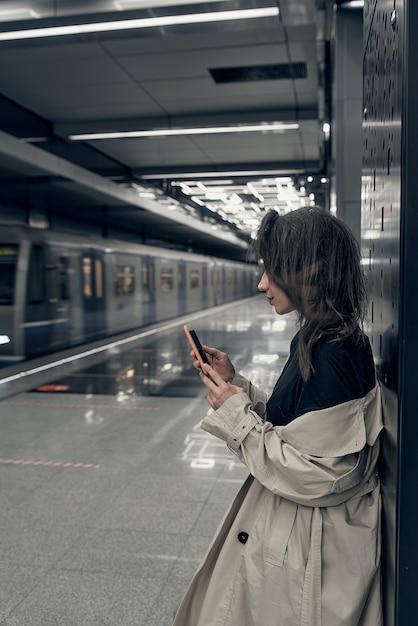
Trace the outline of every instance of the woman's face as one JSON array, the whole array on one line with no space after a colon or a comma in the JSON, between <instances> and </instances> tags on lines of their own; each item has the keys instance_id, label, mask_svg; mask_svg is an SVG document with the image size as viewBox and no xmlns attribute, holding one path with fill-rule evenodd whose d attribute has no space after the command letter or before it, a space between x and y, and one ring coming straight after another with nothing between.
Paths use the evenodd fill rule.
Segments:
<instances>
[{"instance_id":1,"label":"woman's face","mask_svg":"<svg viewBox=\"0 0 418 626\"><path fill-rule=\"evenodd\" d=\"M282 315L295 310L295 308L283 290L270 280L265 272L264 272L259 282L258 287L259 291L265 292L265 294L271 306L274 306L276 313Z\"/></svg>"}]
</instances>

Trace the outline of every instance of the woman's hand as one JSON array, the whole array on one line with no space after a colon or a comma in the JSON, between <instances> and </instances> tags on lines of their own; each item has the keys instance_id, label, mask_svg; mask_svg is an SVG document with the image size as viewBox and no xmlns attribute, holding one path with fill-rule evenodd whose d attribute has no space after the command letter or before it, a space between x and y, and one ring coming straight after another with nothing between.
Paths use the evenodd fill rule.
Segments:
<instances>
[{"instance_id":1,"label":"woman's hand","mask_svg":"<svg viewBox=\"0 0 418 626\"><path fill-rule=\"evenodd\" d=\"M227 354L217 349L204 345L203 348L208 358L210 364L214 371L222 378L224 382L228 383L232 381L235 374L235 370ZM194 363L194 367L197 369L201 369L197 359ZM190 355L194 356L193 351Z\"/></svg>"},{"instance_id":2,"label":"woman's hand","mask_svg":"<svg viewBox=\"0 0 418 626\"><path fill-rule=\"evenodd\" d=\"M231 396L244 391L242 388L225 381L223 377L212 367L204 363L204 366L201 370L200 376L203 382L208 389L207 400L212 409L216 410Z\"/></svg>"}]
</instances>

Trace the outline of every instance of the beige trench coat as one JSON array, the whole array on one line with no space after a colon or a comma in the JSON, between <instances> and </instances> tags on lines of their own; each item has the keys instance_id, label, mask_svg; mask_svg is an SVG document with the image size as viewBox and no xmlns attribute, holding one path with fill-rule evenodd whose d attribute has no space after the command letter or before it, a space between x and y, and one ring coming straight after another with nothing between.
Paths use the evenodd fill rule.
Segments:
<instances>
[{"instance_id":1,"label":"beige trench coat","mask_svg":"<svg viewBox=\"0 0 418 626\"><path fill-rule=\"evenodd\" d=\"M382 626L380 575L380 492L376 466L379 449L379 434L382 428L380 392L378 385L365 397L301 416L284 426L275 426L264 420L266 396L239 375L233 380L247 392L231 396L220 409L203 418L202 428L224 440L248 467L251 473L233 502L188 589L175 619L175 626Z\"/></svg>"}]
</instances>

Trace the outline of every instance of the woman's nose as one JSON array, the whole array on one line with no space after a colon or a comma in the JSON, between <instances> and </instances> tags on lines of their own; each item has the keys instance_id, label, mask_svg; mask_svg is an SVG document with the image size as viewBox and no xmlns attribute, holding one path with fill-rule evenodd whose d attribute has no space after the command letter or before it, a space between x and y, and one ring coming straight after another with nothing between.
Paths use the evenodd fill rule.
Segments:
<instances>
[{"instance_id":1,"label":"woman's nose","mask_svg":"<svg viewBox=\"0 0 418 626\"><path fill-rule=\"evenodd\" d=\"M262 275L257 287L259 291L267 291L268 287L268 281L266 273L264 272Z\"/></svg>"}]
</instances>

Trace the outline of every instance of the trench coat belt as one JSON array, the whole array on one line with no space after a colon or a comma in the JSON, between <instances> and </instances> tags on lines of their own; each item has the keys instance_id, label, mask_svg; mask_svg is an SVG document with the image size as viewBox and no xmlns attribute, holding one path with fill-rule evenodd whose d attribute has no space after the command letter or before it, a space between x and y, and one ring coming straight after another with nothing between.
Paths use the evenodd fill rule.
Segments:
<instances>
[{"instance_id":1,"label":"trench coat belt","mask_svg":"<svg viewBox=\"0 0 418 626\"><path fill-rule=\"evenodd\" d=\"M311 525L311 543L305 575L302 598L301 626L321 626L322 622L321 611L321 554L322 532L322 511L320 507L315 507L313 511Z\"/></svg>"}]
</instances>

